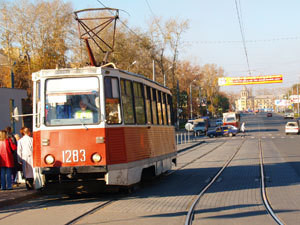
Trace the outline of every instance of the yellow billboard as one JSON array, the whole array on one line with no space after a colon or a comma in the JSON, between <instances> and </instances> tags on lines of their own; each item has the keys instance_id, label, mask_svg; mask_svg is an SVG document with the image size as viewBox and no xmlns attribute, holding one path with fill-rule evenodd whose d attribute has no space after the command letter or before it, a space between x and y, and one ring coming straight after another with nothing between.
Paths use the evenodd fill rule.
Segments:
<instances>
[{"instance_id":1,"label":"yellow billboard","mask_svg":"<svg viewBox=\"0 0 300 225\"><path fill-rule=\"evenodd\" d=\"M258 84L280 83L284 82L283 81L283 75L268 75L266 76L258 76L240 77L224 77L218 78L218 85L220 86L239 85Z\"/></svg>"}]
</instances>

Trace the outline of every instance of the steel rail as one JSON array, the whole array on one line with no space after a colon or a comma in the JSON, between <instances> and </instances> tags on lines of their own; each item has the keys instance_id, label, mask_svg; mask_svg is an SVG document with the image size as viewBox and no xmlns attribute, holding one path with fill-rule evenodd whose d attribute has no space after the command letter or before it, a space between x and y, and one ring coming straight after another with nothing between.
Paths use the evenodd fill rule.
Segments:
<instances>
[{"instance_id":1,"label":"steel rail","mask_svg":"<svg viewBox=\"0 0 300 225\"><path fill-rule=\"evenodd\" d=\"M202 190L197 196L196 200L194 200L194 201L188 212L187 217L186 215L185 225L191 225L193 220L195 208L200 199L203 195L208 189L217 179L224 170L234 158L241 148L245 141L244 139L240 145L239 145L237 149L234 153L226 162L223 166L214 177Z\"/></svg>"},{"instance_id":2,"label":"steel rail","mask_svg":"<svg viewBox=\"0 0 300 225\"><path fill-rule=\"evenodd\" d=\"M228 141L225 141L223 142L219 145L215 147L207 152L198 157L187 163L178 168L167 173L166 176L168 176L179 170L180 170L191 164L197 160L200 159L214 151L227 142ZM184 155L188 153L189 152L191 152L189 151L187 152L182 153L184 154L180 154L180 155ZM208 145L207 142L206 145ZM195 147L197 147L196 145Z\"/></svg>"},{"instance_id":3,"label":"steel rail","mask_svg":"<svg viewBox=\"0 0 300 225\"><path fill-rule=\"evenodd\" d=\"M261 195L263 202L264 205L267 211L276 222L276 223L280 225L284 225L284 223L277 217L272 208L267 197L266 190L265 180L264 171L263 152L261 143L261 139L259 139L258 146L259 144L259 148L260 154L259 152L260 158L260 166L261 184Z\"/></svg>"},{"instance_id":4,"label":"steel rail","mask_svg":"<svg viewBox=\"0 0 300 225\"><path fill-rule=\"evenodd\" d=\"M71 225L75 224L85 217L90 215L91 214L92 214L102 208L116 201L116 199L112 200L109 200L103 203L101 203L96 206L90 210L82 214L77 217L66 223L64 224L67 225Z\"/></svg>"}]
</instances>

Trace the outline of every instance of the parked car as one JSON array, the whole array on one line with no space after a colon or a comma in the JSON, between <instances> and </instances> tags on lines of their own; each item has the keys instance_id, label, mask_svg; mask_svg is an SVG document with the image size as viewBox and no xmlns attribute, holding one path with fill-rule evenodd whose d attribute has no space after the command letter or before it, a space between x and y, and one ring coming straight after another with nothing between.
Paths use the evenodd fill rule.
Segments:
<instances>
[{"instance_id":1,"label":"parked car","mask_svg":"<svg viewBox=\"0 0 300 225\"><path fill-rule=\"evenodd\" d=\"M196 135L205 134L207 132L208 128L208 121L206 119L200 118L201 119L190 120L186 123L185 128L187 131L191 131L195 133Z\"/></svg>"},{"instance_id":2,"label":"parked car","mask_svg":"<svg viewBox=\"0 0 300 225\"><path fill-rule=\"evenodd\" d=\"M205 121L202 121L195 123L193 127L193 130L196 135L205 134L207 132L208 126L207 122Z\"/></svg>"},{"instance_id":3,"label":"parked car","mask_svg":"<svg viewBox=\"0 0 300 225\"><path fill-rule=\"evenodd\" d=\"M267 115L267 117L272 117L272 113L270 112L268 112Z\"/></svg>"},{"instance_id":4,"label":"parked car","mask_svg":"<svg viewBox=\"0 0 300 225\"><path fill-rule=\"evenodd\" d=\"M229 126L219 126L221 127L217 127L213 130L211 130L207 132L207 136L211 138L221 136L230 136L228 137L235 136L237 134L238 130L233 128Z\"/></svg>"},{"instance_id":5,"label":"parked car","mask_svg":"<svg viewBox=\"0 0 300 225\"><path fill-rule=\"evenodd\" d=\"M294 113L292 112L286 112L284 115L284 119L291 118L289 119L294 119Z\"/></svg>"},{"instance_id":6,"label":"parked car","mask_svg":"<svg viewBox=\"0 0 300 225\"><path fill-rule=\"evenodd\" d=\"M285 131L286 135L291 134L299 134L299 121L295 121L291 122L288 122L285 126Z\"/></svg>"},{"instance_id":7,"label":"parked car","mask_svg":"<svg viewBox=\"0 0 300 225\"><path fill-rule=\"evenodd\" d=\"M222 126L223 124L223 120L221 119L217 119L215 123L216 123L216 126Z\"/></svg>"}]
</instances>

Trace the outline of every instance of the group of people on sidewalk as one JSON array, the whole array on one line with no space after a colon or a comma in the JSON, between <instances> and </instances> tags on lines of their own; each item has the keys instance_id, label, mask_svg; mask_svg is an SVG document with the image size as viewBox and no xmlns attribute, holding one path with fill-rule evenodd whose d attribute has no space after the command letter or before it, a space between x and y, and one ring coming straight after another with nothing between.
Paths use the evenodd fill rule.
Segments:
<instances>
[{"instance_id":1,"label":"group of people on sidewalk","mask_svg":"<svg viewBox=\"0 0 300 225\"><path fill-rule=\"evenodd\" d=\"M22 172L22 176L26 181L26 186L28 190L33 189L33 140L30 129L26 127L21 128L20 133L22 137L17 134L13 135L11 128L12 127L8 127L4 130L0 130L0 154L1 190L13 190L13 184L17 182L17 172L20 171Z\"/></svg>"}]
</instances>

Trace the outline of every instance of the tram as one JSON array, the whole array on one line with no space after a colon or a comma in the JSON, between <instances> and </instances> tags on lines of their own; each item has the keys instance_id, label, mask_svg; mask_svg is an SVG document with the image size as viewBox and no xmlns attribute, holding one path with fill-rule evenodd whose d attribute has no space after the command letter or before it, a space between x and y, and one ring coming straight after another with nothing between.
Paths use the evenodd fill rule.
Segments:
<instances>
[{"instance_id":1,"label":"tram","mask_svg":"<svg viewBox=\"0 0 300 225\"><path fill-rule=\"evenodd\" d=\"M240 113L234 112L229 112L227 113L223 113L223 125L232 125L238 128L239 130L240 128Z\"/></svg>"},{"instance_id":2,"label":"tram","mask_svg":"<svg viewBox=\"0 0 300 225\"><path fill-rule=\"evenodd\" d=\"M175 133L172 109L172 97L169 89L143 76L118 69L116 67L103 66L72 69L57 69L43 70L33 73L33 112L35 116L33 122L33 137L34 143L33 154L35 173L36 188L40 188L50 183L76 182L94 180L101 180L107 185L129 186L140 182L144 176L149 175L157 176L171 169L172 164L176 164L176 154Z\"/></svg>"}]
</instances>

